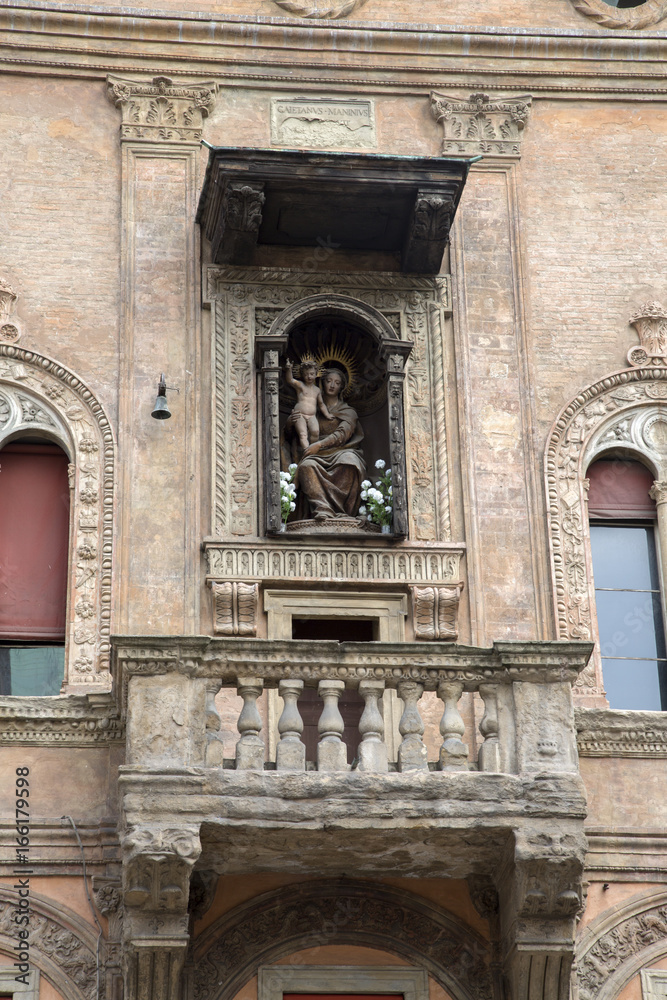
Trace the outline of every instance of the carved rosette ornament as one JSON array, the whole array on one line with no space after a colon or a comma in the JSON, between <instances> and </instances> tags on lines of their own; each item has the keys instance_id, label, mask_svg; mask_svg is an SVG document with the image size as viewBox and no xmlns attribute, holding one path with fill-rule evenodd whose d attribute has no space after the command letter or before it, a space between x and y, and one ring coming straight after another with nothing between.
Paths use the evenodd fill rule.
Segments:
<instances>
[{"instance_id":1,"label":"carved rosette ornament","mask_svg":"<svg viewBox=\"0 0 667 1000\"><path fill-rule=\"evenodd\" d=\"M630 348L627 357L630 364L636 367L651 366L667 366L667 311L658 301L652 301L645 303L628 321L636 328L642 346Z\"/></svg>"},{"instance_id":2,"label":"carved rosette ornament","mask_svg":"<svg viewBox=\"0 0 667 1000\"><path fill-rule=\"evenodd\" d=\"M73 459L70 469L71 534L65 681L70 690L77 685L110 687L109 663L110 655L111 567L113 540L114 444L110 425L101 406L92 393L78 377L51 359L0 342L0 448L4 438L21 430L33 434L46 431L50 440L56 439Z\"/></svg>"},{"instance_id":3,"label":"carved rosette ornament","mask_svg":"<svg viewBox=\"0 0 667 1000\"><path fill-rule=\"evenodd\" d=\"M19 340L21 331L18 323L13 315L18 298L18 294L8 281L0 278L0 342L11 343L15 343Z\"/></svg>"},{"instance_id":4,"label":"carved rosette ornament","mask_svg":"<svg viewBox=\"0 0 667 1000\"><path fill-rule=\"evenodd\" d=\"M365 4L368 0L274 0L277 6L289 13L306 18L339 18L346 17L358 10Z\"/></svg>"},{"instance_id":5,"label":"carved rosette ornament","mask_svg":"<svg viewBox=\"0 0 667 1000\"><path fill-rule=\"evenodd\" d=\"M432 115L443 128L442 154L463 154L471 156L482 154L509 157L520 157L522 134L528 119L532 99L530 95L504 95L495 97L482 93L471 94L469 98L463 99L432 91L430 98Z\"/></svg>"},{"instance_id":6,"label":"carved rosette ornament","mask_svg":"<svg viewBox=\"0 0 667 1000\"><path fill-rule=\"evenodd\" d=\"M171 141L199 144L202 137L203 121L212 110L218 85L212 80L194 84L190 81L176 82L168 77L156 77L150 82L108 76L107 81L108 98L122 111L121 140L157 142Z\"/></svg>"},{"instance_id":7,"label":"carved rosette ornament","mask_svg":"<svg viewBox=\"0 0 667 1000\"><path fill-rule=\"evenodd\" d=\"M613 29L640 29L653 26L659 23L667 17L667 0L648 0L635 7L620 9L610 5L603 0L571 0L574 7L580 13L591 18L603 27Z\"/></svg>"}]
</instances>

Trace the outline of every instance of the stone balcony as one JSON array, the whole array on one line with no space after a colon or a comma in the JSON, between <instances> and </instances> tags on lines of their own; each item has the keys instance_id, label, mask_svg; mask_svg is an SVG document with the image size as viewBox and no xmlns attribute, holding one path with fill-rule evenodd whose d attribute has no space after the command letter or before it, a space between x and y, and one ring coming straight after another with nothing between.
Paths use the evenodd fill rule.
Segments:
<instances>
[{"instance_id":1,"label":"stone balcony","mask_svg":"<svg viewBox=\"0 0 667 1000\"><path fill-rule=\"evenodd\" d=\"M141 948L174 954L187 948L187 911L191 877L212 881L220 874L270 872L346 877L417 876L480 879L496 897L508 977L531 983L531 967L561 983L569 975L575 915L582 903L585 795L578 768L571 685L589 660L592 644L573 642L498 642L484 649L437 643L348 643L283 640L125 637L114 640L115 685L127 723L127 762L120 775L123 828L123 876L127 946L140 957ZM345 688L355 688L366 704L359 723L361 740L354 765L347 764L338 700ZM316 688L322 702L316 758L308 763L300 735L299 697L305 687ZM240 696L236 712L239 737L232 758L221 752L216 696L225 688ZM272 738L256 706L263 690L280 693L283 706ZM439 739L426 746L421 706L439 699ZM389 703L402 704L394 753L383 729ZM479 711L459 711L465 692L479 695ZM479 729L479 749L473 761L468 747L476 738L471 726ZM539 996L517 985L516 996ZM159 912L161 933L150 930ZM548 951L551 972L543 972Z\"/></svg>"},{"instance_id":2,"label":"stone balcony","mask_svg":"<svg viewBox=\"0 0 667 1000\"><path fill-rule=\"evenodd\" d=\"M115 665L127 717L127 764L121 776L126 822L131 827L162 825L176 815L200 834L208 868L220 872L322 870L321 833L335 834L336 855L326 860L327 872L377 875L400 869L404 875L462 876L491 869L510 832L520 830L526 819L551 831L554 822L579 824L584 814L584 792L579 776L570 684L589 659L590 644L497 642L488 650L434 643L355 643L206 639L131 639L116 640ZM346 687L356 688L366 704L359 725L362 738L354 765L347 764L338 699ZM221 725L214 698L224 688L234 688L242 700L234 759L225 759L217 733ZM307 762L297 699L305 687L316 687L322 700L316 761ZM265 744L268 740L256 702L264 688L282 695L275 761L268 761ZM477 760L470 761L469 746L475 736L467 730L458 704L464 692L478 692L483 702ZM425 692L435 692L441 707L439 746L429 754L419 705ZM386 692L396 692L403 706L398 725L400 735L394 760L385 739Z\"/></svg>"}]
</instances>

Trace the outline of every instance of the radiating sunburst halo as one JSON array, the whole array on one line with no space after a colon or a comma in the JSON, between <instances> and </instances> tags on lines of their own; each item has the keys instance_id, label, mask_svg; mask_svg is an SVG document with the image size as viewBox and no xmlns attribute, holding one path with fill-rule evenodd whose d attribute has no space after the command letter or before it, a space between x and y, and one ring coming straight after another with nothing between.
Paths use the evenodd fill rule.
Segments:
<instances>
[{"instance_id":1,"label":"radiating sunburst halo","mask_svg":"<svg viewBox=\"0 0 667 1000\"><path fill-rule=\"evenodd\" d=\"M350 350L336 345L332 347L321 349L315 357L321 374L329 367L338 367L344 370L347 377L347 385L342 394L347 397L354 392L358 385L359 370L357 361Z\"/></svg>"}]
</instances>

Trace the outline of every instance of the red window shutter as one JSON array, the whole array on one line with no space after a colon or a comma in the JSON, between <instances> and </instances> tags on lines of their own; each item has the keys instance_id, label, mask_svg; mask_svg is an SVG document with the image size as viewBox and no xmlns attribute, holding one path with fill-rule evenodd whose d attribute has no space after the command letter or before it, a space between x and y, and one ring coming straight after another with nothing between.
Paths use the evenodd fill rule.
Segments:
<instances>
[{"instance_id":1,"label":"red window shutter","mask_svg":"<svg viewBox=\"0 0 667 1000\"><path fill-rule=\"evenodd\" d=\"M68 457L55 445L11 444L0 451L0 638L14 640L64 640L65 633L68 553L69 543L69 514Z\"/></svg>"},{"instance_id":2,"label":"red window shutter","mask_svg":"<svg viewBox=\"0 0 667 1000\"><path fill-rule=\"evenodd\" d=\"M589 514L590 518L607 518L656 519L656 505L649 495L655 477L645 466L638 462L620 459L603 459L595 462L588 468L587 477L590 482L588 502Z\"/></svg>"}]
</instances>

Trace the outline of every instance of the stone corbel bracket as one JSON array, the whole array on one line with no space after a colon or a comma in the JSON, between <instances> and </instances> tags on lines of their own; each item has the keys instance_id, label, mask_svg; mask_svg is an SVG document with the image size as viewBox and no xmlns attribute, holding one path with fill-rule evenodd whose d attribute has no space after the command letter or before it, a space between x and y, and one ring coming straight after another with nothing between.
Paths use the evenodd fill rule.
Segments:
<instances>
[{"instance_id":1,"label":"stone corbel bracket","mask_svg":"<svg viewBox=\"0 0 667 1000\"><path fill-rule=\"evenodd\" d=\"M452 586L434 587L411 587L414 633L416 641L435 640L455 641L458 637L458 610L463 584L459 583Z\"/></svg>"},{"instance_id":2,"label":"stone corbel bracket","mask_svg":"<svg viewBox=\"0 0 667 1000\"><path fill-rule=\"evenodd\" d=\"M521 141L530 111L532 99L531 95L500 95L495 97L482 93L475 93L464 99L433 91L430 96L431 113L443 130L442 155L464 155L468 156L485 155L518 158L521 152Z\"/></svg>"},{"instance_id":3,"label":"stone corbel bracket","mask_svg":"<svg viewBox=\"0 0 667 1000\"><path fill-rule=\"evenodd\" d=\"M0 278L0 341L11 344L17 343L21 335L21 329L19 324L14 315L15 307L18 300L18 294L7 280Z\"/></svg>"},{"instance_id":4,"label":"stone corbel bracket","mask_svg":"<svg viewBox=\"0 0 667 1000\"><path fill-rule=\"evenodd\" d=\"M160 142L199 143L202 137L203 122L213 108L218 86L213 80L195 83L191 81L177 82L168 77L155 77L151 82L110 76L106 79L108 98L121 110L121 140Z\"/></svg>"},{"instance_id":5,"label":"stone corbel bracket","mask_svg":"<svg viewBox=\"0 0 667 1000\"><path fill-rule=\"evenodd\" d=\"M225 581L219 582L208 580L213 594L214 612L214 631L216 635L229 636L257 636L257 629L259 588L258 583L246 583L239 581Z\"/></svg>"}]
</instances>

